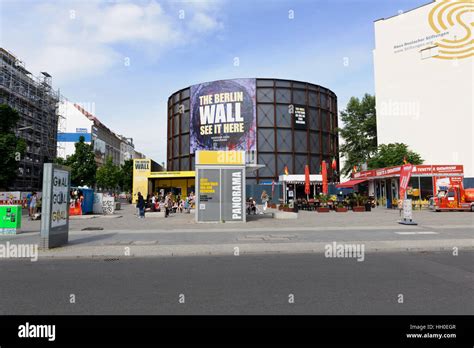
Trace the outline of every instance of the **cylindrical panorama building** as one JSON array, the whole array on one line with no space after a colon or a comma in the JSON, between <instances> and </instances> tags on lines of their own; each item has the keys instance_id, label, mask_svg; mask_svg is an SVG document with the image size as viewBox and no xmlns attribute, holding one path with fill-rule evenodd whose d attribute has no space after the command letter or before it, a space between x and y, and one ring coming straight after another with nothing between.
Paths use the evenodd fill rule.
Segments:
<instances>
[{"instance_id":1,"label":"cylindrical panorama building","mask_svg":"<svg viewBox=\"0 0 474 348\"><path fill-rule=\"evenodd\" d=\"M322 160L328 163L328 176L330 181L339 181L331 167L334 159L339 169L338 144L337 96L329 89L312 83L290 80L263 78L249 79L245 78L207 82L187 87L172 94L168 100L167 147L167 171L183 171L194 170L195 158L195 150L216 150L223 149L248 151L247 161L265 167L247 173L247 184L267 183L277 179L288 168L289 174L305 174L305 164L309 165L311 174L319 174Z\"/></svg>"}]
</instances>

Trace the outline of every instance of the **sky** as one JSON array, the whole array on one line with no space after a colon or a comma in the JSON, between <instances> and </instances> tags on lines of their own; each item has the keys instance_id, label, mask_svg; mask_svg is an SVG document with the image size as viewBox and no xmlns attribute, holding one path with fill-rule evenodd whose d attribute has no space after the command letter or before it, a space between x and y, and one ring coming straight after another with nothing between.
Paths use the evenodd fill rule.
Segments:
<instances>
[{"instance_id":1,"label":"sky","mask_svg":"<svg viewBox=\"0 0 474 348\"><path fill-rule=\"evenodd\" d=\"M338 108L342 111L351 96L361 97L366 93L374 94L373 60L374 38L373 20L386 18L430 2L429 0L267 0L164 1L152 0L119 1L111 0L60 0L52 1L30 0L0 0L0 45L18 57L34 75L45 70L53 76L53 87L69 100L82 105L115 132L133 138L136 149L159 163L166 162L166 133L167 99L173 92L196 83L223 79L245 77L270 77L306 81L329 88L338 95Z\"/></svg>"}]
</instances>

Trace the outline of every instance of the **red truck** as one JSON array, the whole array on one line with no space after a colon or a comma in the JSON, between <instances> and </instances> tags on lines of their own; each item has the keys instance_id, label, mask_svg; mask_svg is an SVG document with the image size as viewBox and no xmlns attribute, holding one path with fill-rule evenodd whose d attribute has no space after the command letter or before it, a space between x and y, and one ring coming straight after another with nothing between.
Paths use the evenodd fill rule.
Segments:
<instances>
[{"instance_id":1,"label":"red truck","mask_svg":"<svg viewBox=\"0 0 474 348\"><path fill-rule=\"evenodd\" d=\"M436 211L469 211L474 212L474 188L466 189L463 188L462 184L458 185L440 186L436 197L434 197L432 204L432 209Z\"/></svg>"}]
</instances>

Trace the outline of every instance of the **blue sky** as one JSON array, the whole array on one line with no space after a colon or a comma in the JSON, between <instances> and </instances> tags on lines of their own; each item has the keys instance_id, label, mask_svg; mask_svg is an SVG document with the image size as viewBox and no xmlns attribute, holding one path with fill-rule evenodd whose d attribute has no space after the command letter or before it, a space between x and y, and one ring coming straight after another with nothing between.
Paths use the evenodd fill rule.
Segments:
<instances>
[{"instance_id":1,"label":"blue sky","mask_svg":"<svg viewBox=\"0 0 474 348\"><path fill-rule=\"evenodd\" d=\"M27 68L35 74L47 70L53 77L53 84L69 100L83 104L114 131L133 138L137 149L160 163L166 159L166 105L168 96L177 90L199 82L238 77L272 77L302 80L325 86L338 94L339 109L343 108L350 97L374 92L372 51L374 47L373 20L394 15L429 2L429 0L312 0L168 1L107 1L85 0L80 1L0 0L2 17L0 45L25 62ZM237 57L239 66L233 65Z\"/></svg>"}]
</instances>

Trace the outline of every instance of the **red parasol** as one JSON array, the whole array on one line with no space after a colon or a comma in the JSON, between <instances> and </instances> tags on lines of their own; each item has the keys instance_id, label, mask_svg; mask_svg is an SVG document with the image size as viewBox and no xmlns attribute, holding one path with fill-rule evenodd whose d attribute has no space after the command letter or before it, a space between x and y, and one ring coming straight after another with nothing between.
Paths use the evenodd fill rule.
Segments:
<instances>
[{"instance_id":1,"label":"red parasol","mask_svg":"<svg viewBox=\"0 0 474 348\"><path fill-rule=\"evenodd\" d=\"M323 194L328 194L328 189L327 174L327 170L326 163L323 159L322 164L322 186Z\"/></svg>"},{"instance_id":2,"label":"red parasol","mask_svg":"<svg viewBox=\"0 0 474 348\"><path fill-rule=\"evenodd\" d=\"M310 175L309 166L307 165L305 165L305 194L308 195L310 194Z\"/></svg>"}]
</instances>

